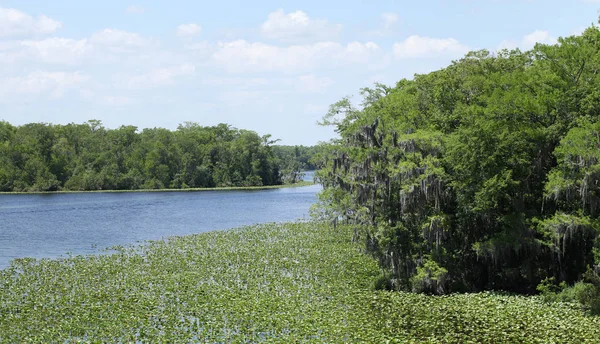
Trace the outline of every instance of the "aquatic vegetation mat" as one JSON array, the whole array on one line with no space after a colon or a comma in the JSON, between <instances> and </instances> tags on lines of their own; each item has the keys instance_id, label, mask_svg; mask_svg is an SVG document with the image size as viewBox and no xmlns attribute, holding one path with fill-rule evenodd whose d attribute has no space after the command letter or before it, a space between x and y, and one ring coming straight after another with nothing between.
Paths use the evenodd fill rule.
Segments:
<instances>
[{"instance_id":1,"label":"aquatic vegetation mat","mask_svg":"<svg viewBox=\"0 0 600 344\"><path fill-rule=\"evenodd\" d=\"M600 317L589 316L572 304L545 304L539 297L508 296L486 293L433 297L408 293L373 291L372 286L379 272L376 262L358 249L363 245L351 243L351 228L339 227L335 230L320 223L292 223L288 224L269 224L167 239L136 247L119 248L114 255L78 256L55 260L19 259L0 273L0 342L168 342L172 343L205 342L210 343L253 342L357 342L506 343L597 342L600 337Z\"/></svg>"}]
</instances>

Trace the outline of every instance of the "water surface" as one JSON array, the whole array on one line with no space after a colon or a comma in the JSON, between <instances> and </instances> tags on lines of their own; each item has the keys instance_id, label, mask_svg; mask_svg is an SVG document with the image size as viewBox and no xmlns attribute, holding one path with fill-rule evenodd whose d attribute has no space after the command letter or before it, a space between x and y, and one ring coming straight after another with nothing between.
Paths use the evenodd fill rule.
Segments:
<instances>
[{"instance_id":1,"label":"water surface","mask_svg":"<svg viewBox=\"0 0 600 344\"><path fill-rule=\"evenodd\" d=\"M0 269L5 268L11 259L24 257L45 258L54 258L70 254L91 254L109 246L134 244L147 240L157 240L167 236L192 234L215 230L232 228L259 223L291 221L308 217L309 206L316 201L316 194L320 189L319 185L305 187L246 191L153 192L125 193L92 193L25 195L0 195Z\"/></svg>"}]
</instances>

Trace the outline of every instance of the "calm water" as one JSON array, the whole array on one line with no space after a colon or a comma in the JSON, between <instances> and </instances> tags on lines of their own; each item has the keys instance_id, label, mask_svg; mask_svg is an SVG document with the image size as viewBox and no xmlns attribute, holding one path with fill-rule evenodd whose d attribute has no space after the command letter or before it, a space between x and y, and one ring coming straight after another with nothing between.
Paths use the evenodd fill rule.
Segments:
<instances>
[{"instance_id":1,"label":"calm water","mask_svg":"<svg viewBox=\"0 0 600 344\"><path fill-rule=\"evenodd\" d=\"M134 244L141 241L161 239L166 236L190 234L267 222L291 221L308 217L309 206L316 201L316 194L320 189L319 185L305 187L249 191L156 192L142 193L96 193L33 195L0 195L0 269L5 268L11 259L24 257L53 258L64 256L70 252L75 255L99 252L103 248L118 245Z\"/></svg>"}]
</instances>

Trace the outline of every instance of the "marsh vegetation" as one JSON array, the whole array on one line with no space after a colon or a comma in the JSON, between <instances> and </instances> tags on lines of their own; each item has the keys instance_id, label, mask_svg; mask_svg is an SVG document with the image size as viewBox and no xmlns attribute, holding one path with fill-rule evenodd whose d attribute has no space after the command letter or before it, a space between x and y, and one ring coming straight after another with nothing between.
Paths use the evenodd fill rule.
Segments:
<instances>
[{"instance_id":1,"label":"marsh vegetation","mask_svg":"<svg viewBox=\"0 0 600 344\"><path fill-rule=\"evenodd\" d=\"M362 246L352 242L353 228L339 225L335 231L330 225L315 223L267 224L226 231L171 238L137 247L118 247L118 253L104 256L78 256L55 260L19 259L0 273L0 342L281 342L391 342L472 343L525 342L536 343L559 342L595 342L600 336L600 318L588 316L578 306L570 304L545 304L541 298L484 293L438 297L400 292L373 291L373 282L380 273L377 261L364 254Z\"/></svg>"}]
</instances>

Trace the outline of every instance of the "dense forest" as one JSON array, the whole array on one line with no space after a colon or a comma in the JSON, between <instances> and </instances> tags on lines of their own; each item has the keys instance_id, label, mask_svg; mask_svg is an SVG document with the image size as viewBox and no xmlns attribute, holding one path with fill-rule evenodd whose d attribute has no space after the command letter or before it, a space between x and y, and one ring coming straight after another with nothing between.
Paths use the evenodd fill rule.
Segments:
<instances>
[{"instance_id":1,"label":"dense forest","mask_svg":"<svg viewBox=\"0 0 600 344\"><path fill-rule=\"evenodd\" d=\"M296 162L296 155L286 155L276 156L273 151L275 141L269 135L261 136L252 131L233 128L226 124L208 127L189 122L179 126L175 131L159 128L138 130L136 126L122 126L117 129L105 129L100 121L92 120L82 124L55 125L35 122L17 127L0 120L0 191L110 190L155 189L277 185L283 182L296 182L286 176L300 174L292 168L304 166Z\"/></svg>"},{"instance_id":2,"label":"dense forest","mask_svg":"<svg viewBox=\"0 0 600 344\"><path fill-rule=\"evenodd\" d=\"M379 287L441 294L462 291L499 290L528 293L554 288L558 290L574 283L596 298L600 310L600 281L594 269L600 261L598 233L600 225L600 31L593 25L580 35L562 38L554 45L537 44L531 51L509 50L492 53L484 50L472 52L443 69L398 82L394 88L379 84L362 90L363 103L357 107L347 97L332 105L323 120L323 125L333 125L341 137L322 147L320 158L324 168L316 175L324 187L316 213L335 222L342 220L357 225L356 236L365 239L367 246L378 258L385 271Z\"/></svg>"}]
</instances>

